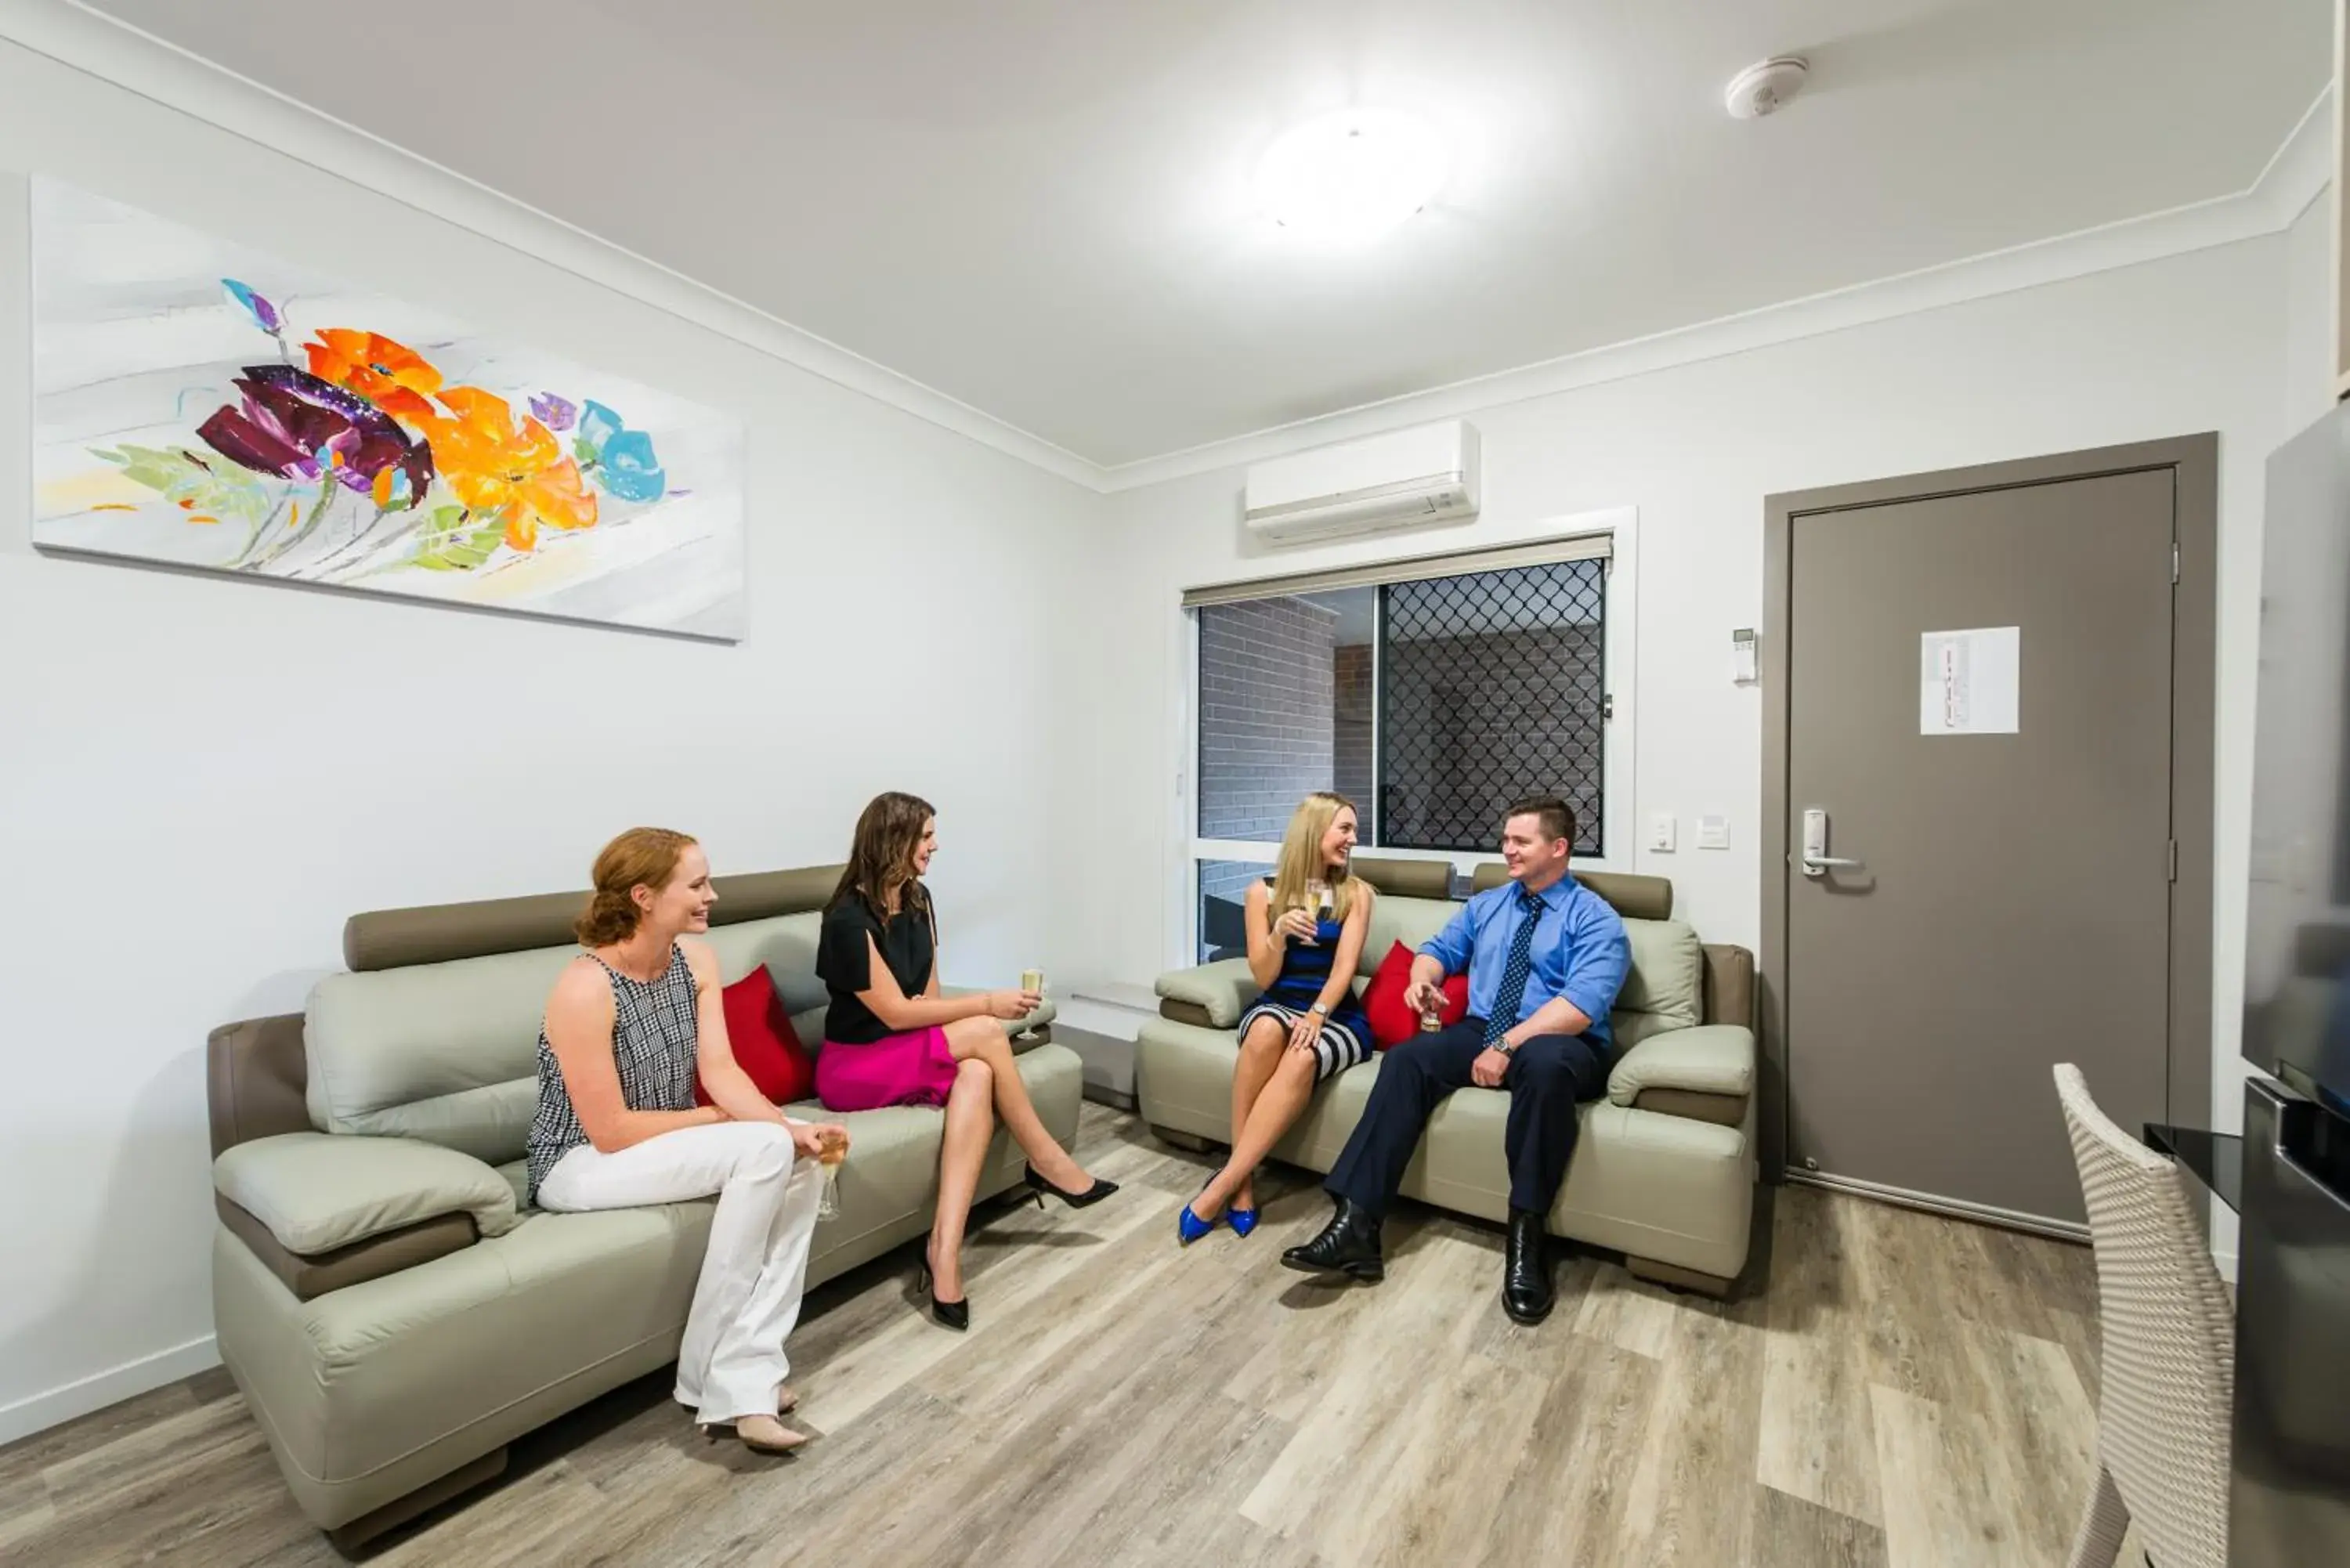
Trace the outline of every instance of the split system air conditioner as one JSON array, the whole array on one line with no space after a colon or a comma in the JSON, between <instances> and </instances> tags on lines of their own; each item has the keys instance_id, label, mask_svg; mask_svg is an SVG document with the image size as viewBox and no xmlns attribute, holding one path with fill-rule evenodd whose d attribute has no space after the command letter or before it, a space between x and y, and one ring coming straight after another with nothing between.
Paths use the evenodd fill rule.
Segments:
<instances>
[{"instance_id":1,"label":"split system air conditioner","mask_svg":"<svg viewBox=\"0 0 2350 1568\"><path fill-rule=\"evenodd\" d=\"M1263 545L1292 545L1385 530L1471 519L1479 510L1479 432L1466 421L1453 421L1315 450L1253 466L1248 471L1244 502L1246 532Z\"/></svg>"}]
</instances>

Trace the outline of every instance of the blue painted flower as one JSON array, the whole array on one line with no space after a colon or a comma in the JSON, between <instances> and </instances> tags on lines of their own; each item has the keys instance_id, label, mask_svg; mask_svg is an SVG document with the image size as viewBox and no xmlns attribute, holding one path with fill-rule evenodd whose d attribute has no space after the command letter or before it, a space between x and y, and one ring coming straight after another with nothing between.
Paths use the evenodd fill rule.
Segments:
<instances>
[{"instance_id":1,"label":"blue painted flower","mask_svg":"<svg viewBox=\"0 0 2350 1568\"><path fill-rule=\"evenodd\" d=\"M596 476L607 491L621 499L643 503L660 499L666 489L665 471L660 465L650 436L642 431L624 430L606 441Z\"/></svg>"},{"instance_id":2,"label":"blue painted flower","mask_svg":"<svg viewBox=\"0 0 2350 1568\"><path fill-rule=\"evenodd\" d=\"M249 314L259 327L273 336L279 334L283 326L282 317L273 303L239 280L225 277L222 281L224 291Z\"/></svg>"},{"instance_id":3,"label":"blue painted flower","mask_svg":"<svg viewBox=\"0 0 2350 1568\"><path fill-rule=\"evenodd\" d=\"M649 503L661 499L667 489L666 476L649 432L628 429L619 415L604 404L589 400L581 412L574 448L592 479L607 493L625 501Z\"/></svg>"},{"instance_id":4,"label":"blue painted flower","mask_svg":"<svg viewBox=\"0 0 2350 1568\"><path fill-rule=\"evenodd\" d=\"M624 423L618 412L591 399L586 403L578 422L577 445L586 449L586 454L592 459L599 455L603 445L624 428Z\"/></svg>"}]
</instances>

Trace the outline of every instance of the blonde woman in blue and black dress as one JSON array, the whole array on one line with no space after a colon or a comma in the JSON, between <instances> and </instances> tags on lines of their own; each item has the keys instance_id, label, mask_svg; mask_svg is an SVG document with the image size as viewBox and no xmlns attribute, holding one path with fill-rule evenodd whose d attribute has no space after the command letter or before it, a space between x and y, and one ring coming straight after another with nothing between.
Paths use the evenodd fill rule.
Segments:
<instances>
[{"instance_id":1,"label":"blonde woman in blue and black dress","mask_svg":"<svg viewBox=\"0 0 2350 1568\"><path fill-rule=\"evenodd\" d=\"M1300 804L1286 830L1274 878L1250 887L1245 906L1248 963L1263 993L1240 1021L1240 1052L1232 1086L1232 1136L1231 1158L1179 1214L1179 1238L1184 1245L1208 1235L1221 1213L1243 1237L1254 1229L1258 1215L1253 1187L1254 1170L1305 1107L1316 1084L1367 1059L1374 1042L1354 986L1376 894L1348 869L1358 830L1357 808L1342 795L1318 791Z\"/></svg>"}]
</instances>

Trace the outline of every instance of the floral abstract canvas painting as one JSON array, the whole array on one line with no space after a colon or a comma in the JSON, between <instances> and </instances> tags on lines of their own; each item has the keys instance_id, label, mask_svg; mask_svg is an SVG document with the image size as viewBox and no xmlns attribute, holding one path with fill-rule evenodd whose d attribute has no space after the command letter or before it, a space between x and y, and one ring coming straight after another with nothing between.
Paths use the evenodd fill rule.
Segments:
<instances>
[{"instance_id":1,"label":"floral abstract canvas painting","mask_svg":"<svg viewBox=\"0 0 2350 1568\"><path fill-rule=\"evenodd\" d=\"M34 535L36 546L721 639L740 638L743 621L743 437L740 423L686 400L519 345L47 178L33 182L35 361Z\"/></svg>"}]
</instances>

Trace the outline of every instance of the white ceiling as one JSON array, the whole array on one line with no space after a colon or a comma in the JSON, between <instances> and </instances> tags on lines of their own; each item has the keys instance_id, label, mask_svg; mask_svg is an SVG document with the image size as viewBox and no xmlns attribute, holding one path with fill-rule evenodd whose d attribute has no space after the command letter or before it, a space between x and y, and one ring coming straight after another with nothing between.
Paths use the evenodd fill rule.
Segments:
<instances>
[{"instance_id":1,"label":"white ceiling","mask_svg":"<svg viewBox=\"0 0 2350 1568\"><path fill-rule=\"evenodd\" d=\"M1110 466L1462 379L2242 191L2252 184L2328 79L2331 0L910 0L858 5L785 0L406 0L391 7L281 0L95 0L99 9L764 310L1097 463ZM1248 197L1255 157L1280 129L1349 101L1401 106L1436 123L1453 142L1454 177L1431 208L1368 249L1320 249L1262 220ZM1799 102L1759 123L1728 119L1720 94L1739 67L1780 51L1809 56L1813 78Z\"/></svg>"}]
</instances>

